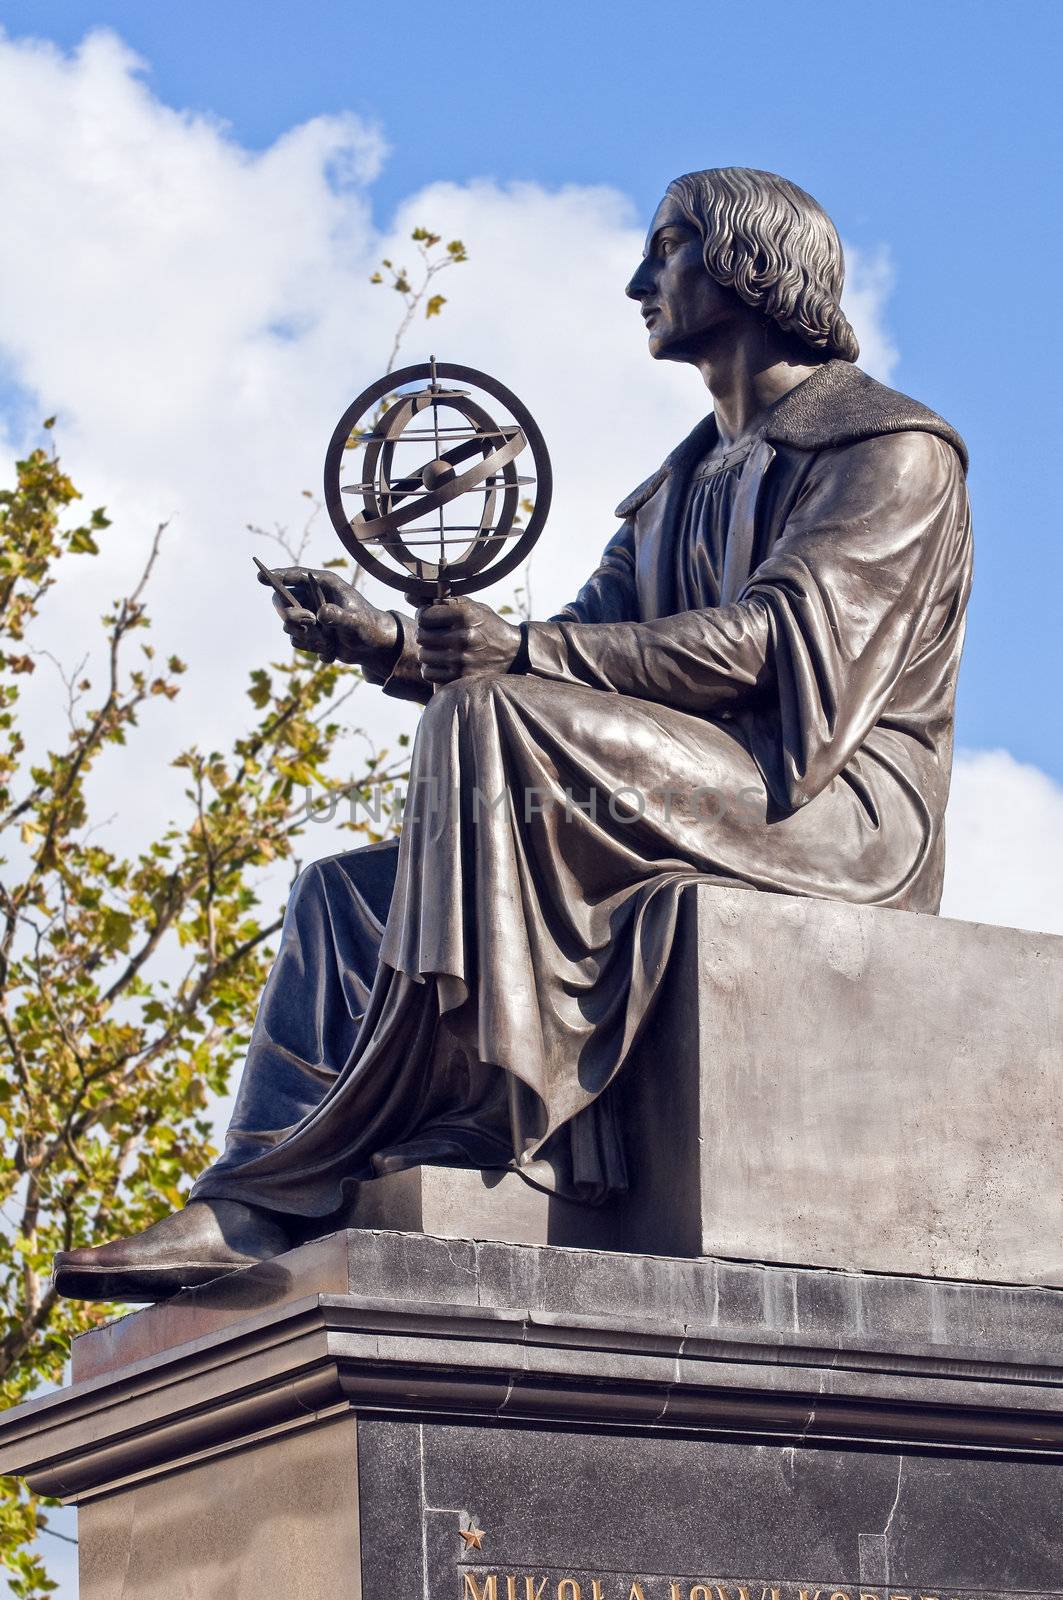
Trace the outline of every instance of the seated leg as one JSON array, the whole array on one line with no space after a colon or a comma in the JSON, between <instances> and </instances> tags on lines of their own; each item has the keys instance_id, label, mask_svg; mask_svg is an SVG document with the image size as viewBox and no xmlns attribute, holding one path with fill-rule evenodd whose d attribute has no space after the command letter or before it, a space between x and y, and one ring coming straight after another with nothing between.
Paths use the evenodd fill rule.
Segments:
<instances>
[{"instance_id":1,"label":"seated leg","mask_svg":"<svg viewBox=\"0 0 1063 1600\"><path fill-rule=\"evenodd\" d=\"M307 867L295 882L287 906L277 956L262 994L222 1155L209 1173L227 1173L274 1144L284 1131L298 1124L319 1105L351 1055L377 969L379 949L395 880L398 840L326 858Z\"/></svg>"}]
</instances>

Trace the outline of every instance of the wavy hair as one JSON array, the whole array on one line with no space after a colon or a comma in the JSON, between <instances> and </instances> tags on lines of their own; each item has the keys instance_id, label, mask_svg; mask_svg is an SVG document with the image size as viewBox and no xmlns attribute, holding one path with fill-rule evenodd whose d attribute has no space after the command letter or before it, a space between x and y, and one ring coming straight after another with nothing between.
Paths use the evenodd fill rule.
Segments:
<instances>
[{"instance_id":1,"label":"wavy hair","mask_svg":"<svg viewBox=\"0 0 1063 1600\"><path fill-rule=\"evenodd\" d=\"M820 352L852 362L857 359L860 345L839 304L844 280L844 256L838 232L825 212L808 193L782 177L761 170L732 167L691 172L672 181L667 191L703 239L705 268L718 283L735 290L741 299Z\"/></svg>"}]
</instances>

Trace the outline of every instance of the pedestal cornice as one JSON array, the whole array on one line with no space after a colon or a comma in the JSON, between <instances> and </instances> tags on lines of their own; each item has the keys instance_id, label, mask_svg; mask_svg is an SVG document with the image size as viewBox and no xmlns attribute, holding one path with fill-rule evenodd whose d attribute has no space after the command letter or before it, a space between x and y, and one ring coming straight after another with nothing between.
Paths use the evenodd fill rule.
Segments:
<instances>
[{"instance_id":1,"label":"pedestal cornice","mask_svg":"<svg viewBox=\"0 0 1063 1600\"><path fill-rule=\"evenodd\" d=\"M0 1423L0 1471L21 1473L39 1491L77 1502L337 1414L450 1417L774 1439L782 1443L881 1443L939 1451L1063 1458L1063 1296L1058 1291L946 1283L708 1261L690 1261L350 1232L121 1320L78 1341L74 1385L13 1410Z\"/></svg>"}]
</instances>

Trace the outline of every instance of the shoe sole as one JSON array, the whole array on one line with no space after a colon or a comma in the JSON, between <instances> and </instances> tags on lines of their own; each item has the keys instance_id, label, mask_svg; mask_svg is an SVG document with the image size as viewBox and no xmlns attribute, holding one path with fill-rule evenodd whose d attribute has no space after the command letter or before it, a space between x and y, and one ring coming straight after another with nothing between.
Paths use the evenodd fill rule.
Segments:
<instances>
[{"instance_id":1,"label":"shoe sole","mask_svg":"<svg viewBox=\"0 0 1063 1600\"><path fill-rule=\"evenodd\" d=\"M153 1303L171 1298L185 1289L198 1287L242 1268L261 1264L251 1260L230 1263L186 1263L164 1266L129 1268L56 1265L51 1281L60 1297L76 1299L142 1303Z\"/></svg>"}]
</instances>

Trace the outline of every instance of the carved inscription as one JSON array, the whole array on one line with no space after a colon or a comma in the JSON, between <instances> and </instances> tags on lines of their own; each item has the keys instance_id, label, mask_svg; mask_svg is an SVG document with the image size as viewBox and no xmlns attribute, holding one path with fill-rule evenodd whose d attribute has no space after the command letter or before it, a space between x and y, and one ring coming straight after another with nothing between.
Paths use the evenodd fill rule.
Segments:
<instances>
[{"instance_id":1,"label":"carved inscription","mask_svg":"<svg viewBox=\"0 0 1063 1600\"><path fill-rule=\"evenodd\" d=\"M902 1591L880 1586L802 1583L793 1581L690 1579L677 1580L658 1575L619 1579L615 1574L602 1577L494 1572L480 1568L463 1571L460 1600L1003 1600L995 1594L975 1595L968 1591L963 1596L925 1593L912 1589Z\"/></svg>"}]
</instances>

